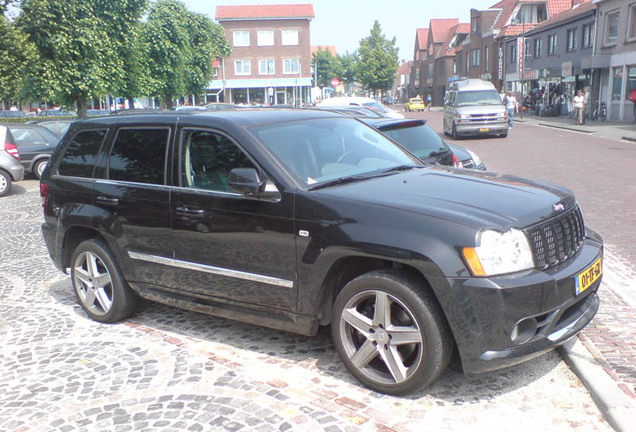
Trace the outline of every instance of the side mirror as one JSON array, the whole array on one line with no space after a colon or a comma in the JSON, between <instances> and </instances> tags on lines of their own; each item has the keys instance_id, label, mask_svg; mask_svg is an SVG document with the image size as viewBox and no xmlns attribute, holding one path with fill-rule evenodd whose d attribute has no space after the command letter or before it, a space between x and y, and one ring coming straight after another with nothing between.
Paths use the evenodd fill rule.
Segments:
<instances>
[{"instance_id":1,"label":"side mirror","mask_svg":"<svg viewBox=\"0 0 636 432\"><path fill-rule=\"evenodd\" d=\"M228 179L228 184L231 191L245 195L257 195L263 193L265 190L266 182L260 179L260 177L256 169L252 168L236 168L231 170Z\"/></svg>"}]
</instances>

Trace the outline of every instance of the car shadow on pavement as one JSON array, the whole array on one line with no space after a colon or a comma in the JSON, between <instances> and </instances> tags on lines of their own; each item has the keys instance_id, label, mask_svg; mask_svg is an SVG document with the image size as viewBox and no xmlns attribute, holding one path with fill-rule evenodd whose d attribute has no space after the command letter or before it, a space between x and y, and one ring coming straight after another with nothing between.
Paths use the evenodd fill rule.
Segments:
<instances>
[{"instance_id":1,"label":"car shadow on pavement","mask_svg":"<svg viewBox=\"0 0 636 432\"><path fill-rule=\"evenodd\" d=\"M87 326L104 326L108 332L116 332L119 325L127 332L132 328L138 331L140 338L158 337L163 341L167 340L185 349L190 345L203 345L207 347L224 346L223 352L231 352L236 355L232 358L221 358L215 355L209 361L220 361L225 365L235 363L243 366L236 368L238 373L255 361L280 372L280 379L284 379L291 368L302 368L302 373L308 375L307 381L337 380L362 392L370 393L376 397L392 397L373 392L365 388L346 370L333 345L329 326L320 327L316 336L308 337L181 309L141 299L137 312L127 320L113 324L101 324L93 321L84 313L75 298L69 277L50 285L48 292L60 305L60 309L67 309L69 314L76 314L76 320L85 321ZM553 351L538 358L514 367L477 376L465 376L456 359L432 385L420 392L403 397L412 400L425 398L434 403L452 404L473 403L494 400L540 379L559 366L563 359ZM266 380L277 378L269 376Z\"/></svg>"}]
</instances>

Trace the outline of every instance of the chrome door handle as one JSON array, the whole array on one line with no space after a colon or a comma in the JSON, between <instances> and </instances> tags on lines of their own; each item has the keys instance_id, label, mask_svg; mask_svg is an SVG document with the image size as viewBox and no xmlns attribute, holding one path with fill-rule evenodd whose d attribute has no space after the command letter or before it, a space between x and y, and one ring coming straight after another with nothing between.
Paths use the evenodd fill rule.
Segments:
<instances>
[{"instance_id":1,"label":"chrome door handle","mask_svg":"<svg viewBox=\"0 0 636 432\"><path fill-rule=\"evenodd\" d=\"M98 196L96 199L97 202L108 206L116 206L120 203L118 198L112 198L104 196Z\"/></svg>"}]
</instances>

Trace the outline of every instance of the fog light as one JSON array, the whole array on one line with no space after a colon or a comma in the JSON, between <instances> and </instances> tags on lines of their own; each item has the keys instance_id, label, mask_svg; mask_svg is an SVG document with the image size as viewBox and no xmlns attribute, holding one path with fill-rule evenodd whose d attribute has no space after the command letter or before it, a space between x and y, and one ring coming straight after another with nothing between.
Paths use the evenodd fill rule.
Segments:
<instances>
[{"instance_id":1,"label":"fog light","mask_svg":"<svg viewBox=\"0 0 636 432\"><path fill-rule=\"evenodd\" d=\"M537 323L536 319L532 318L527 318L518 322L514 327L512 331L510 336L513 343L518 344L523 344L529 341L536 333L537 327Z\"/></svg>"}]
</instances>

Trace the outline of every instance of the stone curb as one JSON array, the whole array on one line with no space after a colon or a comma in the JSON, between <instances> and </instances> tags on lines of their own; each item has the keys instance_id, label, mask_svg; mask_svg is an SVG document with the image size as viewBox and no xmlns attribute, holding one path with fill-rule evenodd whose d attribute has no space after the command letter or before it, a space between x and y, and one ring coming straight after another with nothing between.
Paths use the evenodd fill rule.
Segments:
<instances>
[{"instance_id":1,"label":"stone curb","mask_svg":"<svg viewBox=\"0 0 636 432\"><path fill-rule=\"evenodd\" d=\"M634 417L636 412L636 403L617 386L615 382L607 373L578 338L574 337L561 346L558 350L570 368L576 373L590 393L597 406L609 424L618 432L628 432L633 430Z\"/></svg>"}]
</instances>

